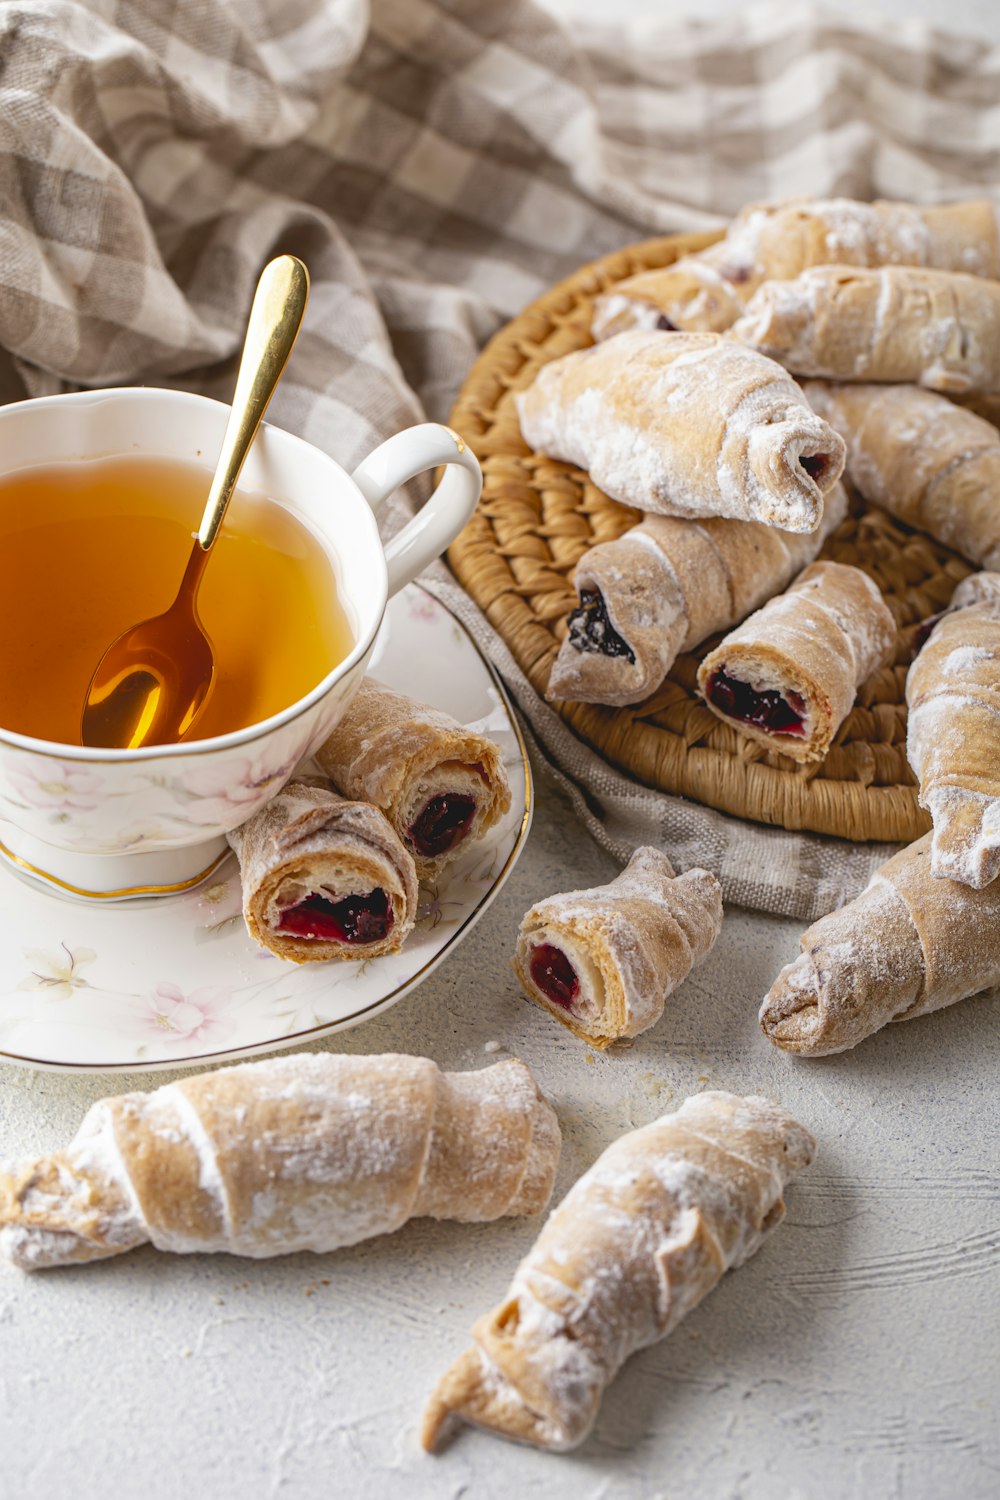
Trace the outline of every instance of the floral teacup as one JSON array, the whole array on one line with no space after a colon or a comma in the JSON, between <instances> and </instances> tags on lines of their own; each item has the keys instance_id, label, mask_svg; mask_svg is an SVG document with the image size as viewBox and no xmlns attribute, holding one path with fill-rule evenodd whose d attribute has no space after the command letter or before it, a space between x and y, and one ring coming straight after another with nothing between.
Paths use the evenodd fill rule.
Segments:
<instances>
[{"instance_id":1,"label":"floral teacup","mask_svg":"<svg viewBox=\"0 0 1000 1500\"><path fill-rule=\"evenodd\" d=\"M451 429L435 424L418 425L387 440L349 476L332 458L299 438L264 424L247 461L241 485L277 499L304 519L328 550L356 645L309 695L261 723L212 739L134 750L91 749L36 740L0 727L0 856L66 894L102 900L165 894L188 888L211 873L228 849L223 835L256 813L330 733L365 673L388 597L413 578L446 548L469 519L480 495L481 473L476 459ZM4 471L98 455L130 453L190 460L219 450L229 408L195 394L138 387L56 396L0 407L0 449ZM373 512L402 482L442 464L446 473L424 507L383 549Z\"/></svg>"}]
</instances>

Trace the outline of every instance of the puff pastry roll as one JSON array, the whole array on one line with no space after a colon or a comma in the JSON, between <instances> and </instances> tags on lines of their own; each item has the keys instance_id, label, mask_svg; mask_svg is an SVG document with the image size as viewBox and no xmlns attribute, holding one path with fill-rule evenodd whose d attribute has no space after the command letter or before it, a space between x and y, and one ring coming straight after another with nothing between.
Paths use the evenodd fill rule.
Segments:
<instances>
[{"instance_id":1,"label":"puff pastry roll","mask_svg":"<svg viewBox=\"0 0 1000 1500\"><path fill-rule=\"evenodd\" d=\"M632 1353L665 1337L713 1289L725 1272L749 1259L784 1216L783 1190L790 1179L810 1163L816 1146L811 1135L780 1107L761 1097L705 1092L688 1099L677 1112L618 1139L577 1183L547 1221L533 1249L519 1266L504 1302L473 1327L473 1346L452 1365L433 1392L423 1423L423 1445L431 1450L451 1417L557 1452L577 1446L592 1429L604 1390Z\"/></svg>"},{"instance_id":2,"label":"puff pastry roll","mask_svg":"<svg viewBox=\"0 0 1000 1500\"><path fill-rule=\"evenodd\" d=\"M619 1039L638 1035L660 1020L666 998L709 953L722 928L722 890L715 876L698 867L676 877L667 855L648 845L635 851L623 871L608 885L551 896L531 906L520 925L513 967L526 993L593 1048L604 1048Z\"/></svg>"},{"instance_id":3,"label":"puff pastry roll","mask_svg":"<svg viewBox=\"0 0 1000 1500\"><path fill-rule=\"evenodd\" d=\"M372 803L382 810L413 858L419 878L433 879L471 841L481 838L508 810L511 803L510 788L499 748L485 735L371 678L365 678L330 738L316 753L316 761L344 795Z\"/></svg>"},{"instance_id":4,"label":"puff pastry roll","mask_svg":"<svg viewBox=\"0 0 1000 1500\"><path fill-rule=\"evenodd\" d=\"M628 330L707 332L725 332L744 311L745 297L727 275L727 241L722 241L700 253L682 258L664 268L644 271L615 284L595 300L591 332L594 340L601 341Z\"/></svg>"},{"instance_id":5,"label":"puff pastry roll","mask_svg":"<svg viewBox=\"0 0 1000 1500\"><path fill-rule=\"evenodd\" d=\"M30 1270L108 1258L149 1242L162 1251L223 1252L258 1258L307 1250L323 1253L396 1230L415 1216L475 1222L541 1211L551 1194L562 1139L556 1118L525 1065L513 1059L474 1073L443 1074L431 1060L401 1055L352 1056L300 1054L241 1065L171 1083L154 1091L107 1098L94 1103L67 1149L31 1162L0 1162L0 1250L20 1269Z\"/></svg>"},{"instance_id":6,"label":"puff pastry roll","mask_svg":"<svg viewBox=\"0 0 1000 1500\"><path fill-rule=\"evenodd\" d=\"M861 494L906 524L923 531L981 566L1000 566L1000 434L991 423L935 393L913 385L839 384L810 381L803 388L812 407L840 433L847 445L847 476Z\"/></svg>"},{"instance_id":7,"label":"puff pastry roll","mask_svg":"<svg viewBox=\"0 0 1000 1500\"><path fill-rule=\"evenodd\" d=\"M933 821L932 874L981 889L1000 875L1000 574L973 575L992 584L958 591L951 608L934 627L908 672L906 690L908 713L906 746L909 762L920 783L919 803L929 811ZM979 595L979 601L962 605L968 595Z\"/></svg>"},{"instance_id":8,"label":"puff pastry roll","mask_svg":"<svg viewBox=\"0 0 1000 1500\"><path fill-rule=\"evenodd\" d=\"M1000 984L1000 880L980 889L933 876L931 865L931 834L926 835L881 866L858 898L812 925L800 938L800 957L782 969L763 1002L759 1021L766 1036L778 1047L800 1055L819 1056L847 1050L892 1021L904 1021L950 1005Z\"/></svg>"},{"instance_id":9,"label":"puff pastry roll","mask_svg":"<svg viewBox=\"0 0 1000 1500\"><path fill-rule=\"evenodd\" d=\"M762 522L795 532L813 532L821 522L823 498L839 479L846 458L843 440L808 407L799 388L778 365L724 337L705 333L630 332L547 363L530 387L515 396L523 437L534 449L582 466L611 498L651 513L693 517L717 515Z\"/></svg>"},{"instance_id":10,"label":"puff pastry roll","mask_svg":"<svg viewBox=\"0 0 1000 1500\"><path fill-rule=\"evenodd\" d=\"M291 781L253 818L227 836L239 859L245 921L251 937L280 957L299 963L332 959L366 959L398 950L414 925L417 907L417 879L413 861L382 812L363 802L351 802L316 781Z\"/></svg>"},{"instance_id":11,"label":"puff pastry roll","mask_svg":"<svg viewBox=\"0 0 1000 1500\"><path fill-rule=\"evenodd\" d=\"M895 655L896 633L893 618L875 583L857 568L831 562L817 562L806 568L790 588L743 622L703 659L698 674L699 692L716 715L768 749L803 763L821 760L853 704L858 686Z\"/></svg>"},{"instance_id":12,"label":"puff pastry roll","mask_svg":"<svg viewBox=\"0 0 1000 1500\"><path fill-rule=\"evenodd\" d=\"M795 373L838 380L913 383L949 393L1000 390L1000 282L958 273L903 267L866 269L838 266L813 267L794 280L764 283L730 331L732 337L775 359Z\"/></svg>"},{"instance_id":13,"label":"puff pastry roll","mask_svg":"<svg viewBox=\"0 0 1000 1500\"><path fill-rule=\"evenodd\" d=\"M962 272L990 278L1000 277L1000 247L996 206L988 199L926 207L891 201L862 202L846 199L812 200L806 198L751 204L733 220L723 240L662 270L644 272L617 284L595 302L594 338L605 338L631 327L723 331L739 318L749 297L764 281L792 279L813 265L836 264L869 267L912 265Z\"/></svg>"},{"instance_id":14,"label":"puff pastry roll","mask_svg":"<svg viewBox=\"0 0 1000 1500\"><path fill-rule=\"evenodd\" d=\"M699 522L649 516L621 537L589 549L578 562L573 579L581 602L569 617L567 634L554 661L547 688L548 698L622 706L642 701L660 685L680 653L689 651L709 636L733 626L786 586L817 555L825 539L845 518L849 502L839 482L826 497L821 525L812 533L789 533L759 523L710 518Z\"/></svg>"}]
</instances>

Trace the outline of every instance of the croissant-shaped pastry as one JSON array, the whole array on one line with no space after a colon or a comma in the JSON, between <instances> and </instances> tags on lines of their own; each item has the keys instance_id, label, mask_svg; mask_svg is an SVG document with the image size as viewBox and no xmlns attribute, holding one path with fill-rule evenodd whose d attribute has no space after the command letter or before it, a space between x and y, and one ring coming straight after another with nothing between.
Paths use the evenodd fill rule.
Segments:
<instances>
[{"instance_id":1,"label":"croissant-shaped pastry","mask_svg":"<svg viewBox=\"0 0 1000 1500\"><path fill-rule=\"evenodd\" d=\"M935 626L909 670L907 681L907 758L920 783L919 803L929 811L933 821L932 874L981 889L1000 875L1000 574L972 575L992 581L992 598L980 584L976 590L957 591L951 608ZM980 594L980 602L962 603L972 592Z\"/></svg>"},{"instance_id":2,"label":"croissant-shaped pastry","mask_svg":"<svg viewBox=\"0 0 1000 1500\"><path fill-rule=\"evenodd\" d=\"M591 333L596 342L630 330L706 332L723 333L744 311L745 295L727 276L727 241L722 241L697 254L686 256L663 268L640 272L614 285L595 299Z\"/></svg>"},{"instance_id":3,"label":"croissant-shaped pastry","mask_svg":"<svg viewBox=\"0 0 1000 1500\"><path fill-rule=\"evenodd\" d=\"M580 1444L593 1426L604 1390L631 1353L661 1339L712 1290L727 1270L745 1263L784 1216L783 1189L788 1181L811 1162L816 1145L807 1131L778 1106L761 1097L706 1092L688 1099L677 1112L618 1139L577 1183L548 1220L532 1250L518 1268L505 1301L473 1327L474 1345L451 1366L434 1391L423 1424L423 1446L433 1448L451 1416L543 1448L565 1450Z\"/></svg>"},{"instance_id":4,"label":"croissant-shaped pastry","mask_svg":"<svg viewBox=\"0 0 1000 1500\"><path fill-rule=\"evenodd\" d=\"M0 1162L0 1250L19 1268L29 1270L108 1258L146 1243L173 1252L223 1252L259 1258L305 1250L323 1253L398 1229L414 1216L477 1222L541 1211L551 1194L561 1143L558 1122L526 1066L513 1059L474 1073L446 1074L428 1059L393 1054L364 1057L299 1054L225 1069L94 1103L67 1149L31 1162Z\"/></svg>"},{"instance_id":5,"label":"croissant-shaped pastry","mask_svg":"<svg viewBox=\"0 0 1000 1500\"><path fill-rule=\"evenodd\" d=\"M768 281L755 293L729 335L775 359L795 373L843 381L906 382L946 392L1000 391L1000 282L953 272L902 267L863 269L840 266L816 266L791 281Z\"/></svg>"},{"instance_id":6,"label":"croissant-shaped pastry","mask_svg":"<svg viewBox=\"0 0 1000 1500\"><path fill-rule=\"evenodd\" d=\"M520 923L514 966L525 992L592 1047L603 1048L619 1038L636 1036L658 1022L663 1012L665 999L709 953L723 925L721 888L715 876L697 867L676 878L670 860L658 849L648 846L637 849L622 872L606 886L554 895L533 905Z\"/></svg>"},{"instance_id":7,"label":"croissant-shaped pastry","mask_svg":"<svg viewBox=\"0 0 1000 1500\"><path fill-rule=\"evenodd\" d=\"M693 517L717 515L764 522L792 532L814 532L821 520L823 499L842 473L845 456L843 440L809 409L800 390L779 366L725 338L711 334L630 332L543 365L532 385L515 396L523 437L536 450L584 467L609 497L651 513Z\"/></svg>"},{"instance_id":8,"label":"croissant-shaped pastry","mask_svg":"<svg viewBox=\"0 0 1000 1500\"><path fill-rule=\"evenodd\" d=\"M618 538L589 549L578 562L573 579L581 602L569 617L567 633L552 667L547 689L548 698L622 706L642 701L660 685L680 653L689 651L712 634L730 628L787 585L817 555L825 539L845 518L848 505L845 489L838 483L826 497L820 527L812 533L789 533L758 523L709 518L699 522L650 516Z\"/></svg>"},{"instance_id":9,"label":"croissant-shaped pastry","mask_svg":"<svg viewBox=\"0 0 1000 1500\"><path fill-rule=\"evenodd\" d=\"M936 393L911 385L842 384L809 381L803 388L812 407L840 433L847 445L847 475L861 494L906 524L923 531L982 567L1000 566L1000 434L991 423Z\"/></svg>"},{"instance_id":10,"label":"croissant-shaped pastry","mask_svg":"<svg viewBox=\"0 0 1000 1500\"><path fill-rule=\"evenodd\" d=\"M708 707L726 722L765 747L803 763L821 760L854 702L858 686L896 654L895 622L876 584L858 568L826 561L809 565L785 593L771 600L734 630L702 660L698 673L698 688Z\"/></svg>"},{"instance_id":11,"label":"croissant-shaped pastry","mask_svg":"<svg viewBox=\"0 0 1000 1500\"><path fill-rule=\"evenodd\" d=\"M924 1015L1000 985L1000 880L980 889L932 875L929 833L880 866L859 898L813 924L800 938L801 955L781 971L763 1002L759 1020L766 1037L783 1050L807 1056L821 1056L849 1049L887 1024Z\"/></svg>"},{"instance_id":12,"label":"croissant-shaped pastry","mask_svg":"<svg viewBox=\"0 0 1000 1500\"><path fill-rule=\"evenodd\" d=\"M371 678L365 678L331 736L316 753L316 761L344 795L371 803L384 813L413 858L419 878L432 879L472 841L481 838L511 807L510 787L498 747L487 736Z\"/></svg>"},{"instance_id":13,"label":"croissant-shaped pastry","mask_svg":"<svg viewBox=\"0 0 1000 1500\"><path fill-rule=\"evenodd\" d=\"M825 264L877 267L888 265L922 266L995 278L1000 276L1000 247L996 205L989 199L926 207L899 202L801 198L748 205L732 222L724 239L661 270L643 272L617 284L595 301L593 336L597 340L634 327L726 331L742 313L748 299L764 281L796 278L809 267Z\"/></svg>"},{"instance_id":14,"label":"croissant-shaped pastry","mask_svg":"<svg viewBox=\"0 0 1000 1500\"><path fill-rule=\"evenodd\" d=\"M280 957L297 962L369 958L398 950L415 923L418 891L415 864L382 812L366 803L347 801L327 786L301 780L289 782L258 814L227 836L240 862L245 923L252 938Z\"/></svg>"},{"instance_id":15,"label":"croissant-shaped pastry","mask_svg":"<svg viewBox=\"0 0 1000 1500\"><path fill-rule=\"evenodd\" d=\"M996 205L988 198L942 205L919 206L899 201L878 200L871 202L837 198L816 200L796 199L747 206L734 220L727 234L729 274L749 295L764 281L793 279L812 266L834 264L872 268L897 265L932 268L992 278L1000 276L1000 238Z\"/></svg>"}]
</instances>

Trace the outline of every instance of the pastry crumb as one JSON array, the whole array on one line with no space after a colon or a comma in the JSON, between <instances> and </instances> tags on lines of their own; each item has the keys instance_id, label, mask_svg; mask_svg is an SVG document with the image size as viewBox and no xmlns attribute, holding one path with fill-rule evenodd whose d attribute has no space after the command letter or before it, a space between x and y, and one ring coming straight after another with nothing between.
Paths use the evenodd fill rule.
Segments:
<instances>
[{"instance_id":1,"label":"pastry crumb","mask_svg":"<svg viewBox=\"0 0 1000 1500\"><path fill-rule=\"evenodd\" d=\"M502 1044L496 1040L489 1040L484 1044L483 1049L484 1053L491 1054L496 1053L502 1050Z\"/></svg>"}]
</instances>

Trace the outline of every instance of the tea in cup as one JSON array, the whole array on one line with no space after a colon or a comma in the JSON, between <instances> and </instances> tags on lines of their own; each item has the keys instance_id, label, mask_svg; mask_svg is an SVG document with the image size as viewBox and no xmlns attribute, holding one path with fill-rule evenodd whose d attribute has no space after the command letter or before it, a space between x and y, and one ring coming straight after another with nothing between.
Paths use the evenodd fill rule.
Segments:
<instances>
[{"instance_id":1,"label":"tea in cup","mask_svg":"<svg viewBox=\"0 0 1000 1500\"><path fill-rule=\"evenodd\" d=\"M259 432L200 592L200 610L217 655L218 680L202 716L182 743L131 750L87 749L79 740L83 698L96 661L119 630L169 604L192 544L229 408L189 393L142 388L56 396L0 408L0 643L0 855L61 891L100 900L186 889L208 875L227 851L223 834L255 814L331 731L366 669L388 597L440 555L473 513L481 485L480 467L461 439L445 427L427 423L391 437L350 475L319 449L266 423ZM442 464L445 477L417 515L383 548L372 511L406 479Z\"/></svg>"}]
</instances>

